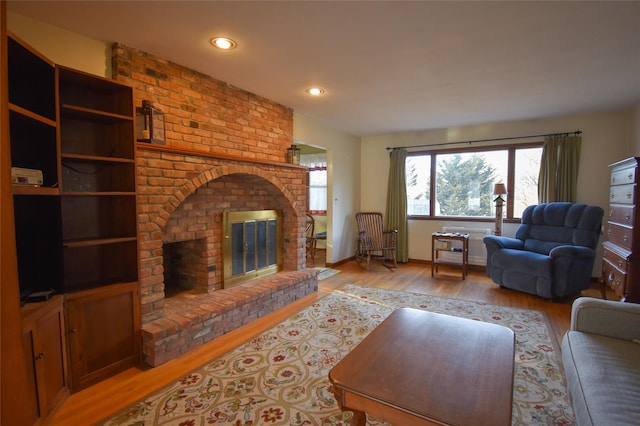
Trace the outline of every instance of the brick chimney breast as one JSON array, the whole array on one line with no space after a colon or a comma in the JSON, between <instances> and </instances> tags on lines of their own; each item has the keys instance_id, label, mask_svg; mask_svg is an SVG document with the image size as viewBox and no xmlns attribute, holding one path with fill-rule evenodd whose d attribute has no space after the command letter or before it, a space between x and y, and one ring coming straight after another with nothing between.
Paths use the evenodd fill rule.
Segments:
<instances>
[{"instance_id":1,"label":"brick chimney breast","mask_svg":"<svg viewBox=\"0 0 640 426\"><path fill-rule=\"evenodd\" d=\"M148 364L157 365L231 329L225 314L236 318L240 311L245 317L234 319L234 324L242 324L317 290L317 273L306 272L305 221L307 206L306 169L285 164L286 150L293 142L293 112L290 108L156 56L117 43L112 46L112 74L115 79L134 86L134 106L140 106L143 100L149 100L165 114L166 145L137 144L137 178L139 234L141 307L143 327L143 353ZM222 289L222 219L224 211L270 210L282 210L282 276L269 281L262 277L255 288ZM165 301L163 244L191 240L188 257L196 259L193 271L188 272L196 281L184 309ZM261 301L250 309L239 308L246 300ZM229 290L229 296L219 296Z\"/></svg>"}]
</instances>

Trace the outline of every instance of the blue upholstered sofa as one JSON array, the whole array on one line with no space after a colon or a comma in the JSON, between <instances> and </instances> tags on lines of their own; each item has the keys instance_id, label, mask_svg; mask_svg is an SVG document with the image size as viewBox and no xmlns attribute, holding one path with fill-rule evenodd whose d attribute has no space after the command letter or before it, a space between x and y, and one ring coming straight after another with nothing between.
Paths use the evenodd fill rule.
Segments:
<instances>
[{"instance_id":1,"label":"blue upholstered sofa","mask_svg":"<svg viewBox=\"0 0 640 426\"><path fill-rule=\"evenodd\" d=\"M574 295L588 288L595 259L595 251L598 241L604 212L601 207L577 203L556 202L529 206L523 212L521 223L514 238L495 236L487 236L483 239L487 249L487 275L500 286L517 290L554 300Z\"/></svg>"}]
</instances>

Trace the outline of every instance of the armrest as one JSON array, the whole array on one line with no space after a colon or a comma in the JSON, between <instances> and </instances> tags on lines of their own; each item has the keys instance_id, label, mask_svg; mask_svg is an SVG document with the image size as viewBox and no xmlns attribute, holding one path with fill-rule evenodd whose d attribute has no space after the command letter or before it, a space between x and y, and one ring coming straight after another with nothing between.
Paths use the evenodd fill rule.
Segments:
<instances>
[{"instance_id":1,"label":"armrest","mask_svg":"<svg viewBox=\"0 0 640 426\"><path fill-rule=\"evenodd\" d=\"M393 230L387 231L383 231L383 238L385 247L391 248L395 247L395 242L398 232L397 228Z\"/></svg>"},{"instance_id":2,"label":"armrest","mask_svg":"<svg viewBox=\"0 0 640 426\"><path fill-rule=\"evenodd\" d=\"M582 246L564 245L553 248L549 253L549 256L552 258L562 257L577 258L583 258L590 259L595 257L595 251L588 247Z\"/></svg>"},{"instance_id":3,"label":"armrest","mask_svg":"<svg viewBox=\"0 0 640 426\"><path fill-rule=\"evenodd\" d=\"M592 333L628 340L640 339L640 304L626 303L622 302L605 300L587 297L580 297L573 302L572 308L571 323L570 330Z\"/></svg>"},{"instance_id":4,"label":"armrest","mask_svg":"<svg viewBox=\"0 0 640 426\"><path fill-rule=\"evenodd\" d=\"M514 238L498 236L488 235L483 238L483 241L487 247L488 250L490 251L498 249L523 249L524 244L523 241Z\"/></svg>"}]
</instances>

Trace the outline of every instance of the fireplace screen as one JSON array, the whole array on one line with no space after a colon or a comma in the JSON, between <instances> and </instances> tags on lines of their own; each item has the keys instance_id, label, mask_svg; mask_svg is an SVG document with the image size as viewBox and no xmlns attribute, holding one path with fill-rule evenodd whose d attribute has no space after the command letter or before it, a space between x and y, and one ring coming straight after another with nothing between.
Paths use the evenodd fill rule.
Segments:
<instances>
[{"instance_id":1,"label":"fireplace screen","mask_svg":"<svg viewBox=\"0 0 640 426\"><path fill-rule=\"evenodd\" d=\"M224 216L224 287L228 288L249 280L274 273L280 270L281 260L281 212L276 210L260 210L262 211L239 212L226 212Z\"/></svg>"}]
</instances>

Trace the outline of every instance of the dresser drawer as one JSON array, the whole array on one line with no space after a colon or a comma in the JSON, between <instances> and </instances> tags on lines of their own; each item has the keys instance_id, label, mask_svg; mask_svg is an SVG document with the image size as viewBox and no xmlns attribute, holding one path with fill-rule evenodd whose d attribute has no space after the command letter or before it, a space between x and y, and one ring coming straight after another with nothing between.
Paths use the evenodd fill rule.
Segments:
<instances>
[{"instance_id":1,"label":"dresser drawer","mask_svg":"<svg viewBox=\"0 0 640 426\"><path fill-rule=\"evenodd\" d=\"M627 259L612 251L606 248L605 245L603 252L603 259L607 261L611 264L616 266L621 271L626 273L628 265Z\"/></svg>"},{"instance_id":2,"label":"dresser drawer","mask_svg":"<svg viewBox=\"0 0 640 426\"><path fill-rule=\"evenodd\" d=\"M612 186L610 189L610 195L609 199L610 203L627 204L635 204L635 184L627 184L629 185Z\"/></svg>"},{"instance_id":3,"label":"dresser drawer","mask_svg":"<svg viewBox=\"0 0 640 426\"><path fill-rule=\"evenodd\" d=\"M632 183L636 183L636 173L637 167L631 167L629 168L612 171L611 176L611 185L619 185Z\"/></svg>"},{"instance_id":4,"label":"dresser drawer","mask_svg":"<svg viewBox=\"0 0 640 426\"><path fill-rule=\"evenodd\" d=\"M633 228L623 226L612 223L608 223L607 226L606 234L608 238L611 242L624 248L628 250L632 250L633 238Z\"/></svg>"},{"instance_id":5,"label":"dresser drawer","mask_svg":"<svg viewBox=\"0 0 640 426\"><path fill-rule=\"evenodd\" d=\"M614 265L610 263L607 259L603 259L602 278L606 285L615 291L618 296L623 297L625 293L625 289L627 276L626 273L620 270Z\"/></svg>"},{"instance_id":6,"label":"dresser drawer","mask_svg":"<svg viewBox=\"0 0 640 426\"><path fill-rule=\"evenodd\" d=\"M613 222L629 226L633 226L634 222L635 214L635 205L610 205L609 210L609 216L608 218L609 222Z\"/></svg>"}]
</instances>

